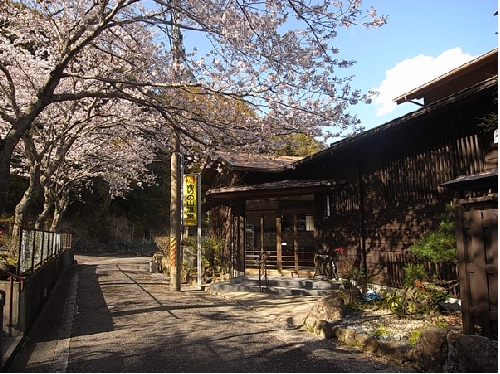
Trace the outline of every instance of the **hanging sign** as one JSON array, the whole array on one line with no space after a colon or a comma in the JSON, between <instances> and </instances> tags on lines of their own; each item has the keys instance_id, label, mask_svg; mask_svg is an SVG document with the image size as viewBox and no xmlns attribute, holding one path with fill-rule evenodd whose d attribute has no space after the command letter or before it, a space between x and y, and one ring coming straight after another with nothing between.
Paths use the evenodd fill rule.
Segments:
<instances>
[{"instance_id":1,"label":"hanging sign","mask_svg":"<svg viewBox=\"0 0 500 374\"><path fill-rule=\"evenodd\" d=\"M188 175L184 175L183 186L184 201L183 202L184 222L184 226L197 227L197 174L190 174Z\"/></svg>"}]
</instances>

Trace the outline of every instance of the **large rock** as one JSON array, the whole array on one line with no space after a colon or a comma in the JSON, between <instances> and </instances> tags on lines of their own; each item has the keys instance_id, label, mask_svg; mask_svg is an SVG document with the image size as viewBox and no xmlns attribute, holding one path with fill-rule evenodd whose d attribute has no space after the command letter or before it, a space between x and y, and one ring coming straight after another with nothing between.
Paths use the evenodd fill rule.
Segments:
<instances>
[{"instance_id":1,"label":"large rock","mask_svg":"<svg viewBox=\"0 0 500 374\"><path fill-rule=\"evenodd\" d=\"M327 321L342 320L345 315L344 303L344 299L340 297L332 295L327 295L316 302L311 309L308 314L304 322L304 326L308 331L314 332L316 325L318 325L320 321Z\"/></svg>"},{"instance_id":2,"label":"large rock","mask_svg":"<svg viewBox=\"0 0 500 374\"><path fill-rule=\"evenodd\" d=\"M483 372L496 373L498 370L498 344L484 337L475 335L466 335L450 332L447 337L447 341L449 349L448 359L444 368L445 372L463 372L467 373L478 372Z\"/></svg>"},{"instance_id":3,"label":"large rock","mask_svg":"<svg viewBox=\"0 0 500 374\"><path fill-rule=\"evenodd\" d=\"M417 341L414 352L414 367L418 370L424 372L442 372L445 364L448 358L448 345L447 338L448 332L447 330L435 327L431 327L422 331Z\"/></svg>"}]
</instances>

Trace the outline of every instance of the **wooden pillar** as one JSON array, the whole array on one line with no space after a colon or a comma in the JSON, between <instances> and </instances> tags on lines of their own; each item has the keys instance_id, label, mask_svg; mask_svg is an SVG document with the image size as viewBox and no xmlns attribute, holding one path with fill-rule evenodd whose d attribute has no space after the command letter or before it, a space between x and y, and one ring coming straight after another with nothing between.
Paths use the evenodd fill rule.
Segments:
<instances>
[{"instance_id":1,"label":"wooden pillar","mask_svg":"<svg viewBox=\"0 0 500 374\"><path fill-rule=\"evenodd\" d=\"M315 254L322 251L323 246L325 238L324 237L322 216L323 214L323 196L325 195L319 194L315 194L314 197L314 241L315 247L314 252Z\"/></svg>"},{"instance_id":2,"label":"wooden pillar","mask_svg":"<svg viewBox=\"0 0 500 374\"><path fill-rule=\"evenodd\" d=\"M264 216L260 217L260 251L261 253L264 252Z\"/></svg>"},{"instance_id":3,"label":"wooden pillar","mask_svg":"<svg viewBox=\"0 0 500 374\"><path fill-rule=\"evenodd\" d=\"M277 269L279 274L282 274L282 234L281 219L281 215L276 216L276 240L277 260Z\"/></svg>"},{"instance_id":4,"label":"wooden pillar","mask_svg":"<svg viewBox=\"0 0 500 374\"><path fill-rule=\"evenodd\" d=\"M359 203L359 218L360 240L360 246L361 264L364 274L368 277L367 255L366 246L365 216L364 200L365 198L363 178L360 164L358 161L357 166L357 175ZM366 294L367 290L366 282L363 282L363 288L362 293Z\"/></svg>"},{"instance_id":5,"label":"wooden pillar","mask_svg":"<svg viewBox=\"0 0 500 374\"><path fill-rule=\"evenodd\" d=\"M298 277L299 274L298 269L299 258L298 253L298 231L297 218L297 214L294 214L293 217L293 233L294 231L293 238L294 257L294 261L295 271Z\"/></svg>"},{"instance_id":6,"label":"wooden pillar","mask_svg":"<svg viewBox=\"0 0 500 374\"><path fill-rule=\"evenodd\" d=\"M234 245L234 269L237 276L243 276L245 273L245 204L244 200L240 200L234 204L233 209Z\"/></svg>"}]
</instances>

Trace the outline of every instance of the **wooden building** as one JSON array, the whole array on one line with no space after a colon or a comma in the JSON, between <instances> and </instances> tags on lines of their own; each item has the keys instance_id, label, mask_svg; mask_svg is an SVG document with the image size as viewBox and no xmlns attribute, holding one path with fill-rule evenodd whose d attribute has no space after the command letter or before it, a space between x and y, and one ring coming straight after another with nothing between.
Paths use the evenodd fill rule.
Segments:
<instances>
[{"instance_id":1,"label":"wooden building","mask_svg":"<svg viewBox=\"0 0 500 374\"><path fill-rule=\"evenodd\" d=\"M497 170L497 147L493 132L480 125L488 113L497 113L497 94L498 54L496 49L396 99L397 103L424 99L417 110L380 126L335 143L319 153L300 159L263 158L243 155L223 155L202 175L206 202L213 209L223 208L227 218L213 223L212 227L230 239L228 249L236 276L255 270L255 259L264 250L271 254L269 266L280 274L314 275L316 255L342 247L347 250L338 256L337 264L342 277L342 265L350 260L370 275L374 283L389 286L401 286L409 247L426 233L436 228L446 205L453 201L454 191L443 184L458 178ZM497 193L496 185L483 189L469 191L476 197ZM457 277L456 269L448 269L449 277Z\"/></svg>"}]
</instances>

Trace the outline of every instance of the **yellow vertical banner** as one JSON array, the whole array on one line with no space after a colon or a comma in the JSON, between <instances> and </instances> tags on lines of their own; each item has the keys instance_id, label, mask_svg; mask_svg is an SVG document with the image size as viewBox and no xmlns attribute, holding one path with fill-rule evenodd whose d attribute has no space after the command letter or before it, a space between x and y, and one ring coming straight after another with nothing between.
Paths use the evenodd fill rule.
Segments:
<instances>
[{"instance_id":1,"label":"yellow vertical banner","mask_svg":"<svg viewBox=\"0 0 500 374\"><path fill-rule=\"evenodd\" d=\"M184 226L188 226L195 227L197 226L197 174L189 174L184 176L183 185L183 192L184 196L183 207L184 216L183 218L184 222Z\"/></svg>"}]
</instances>

